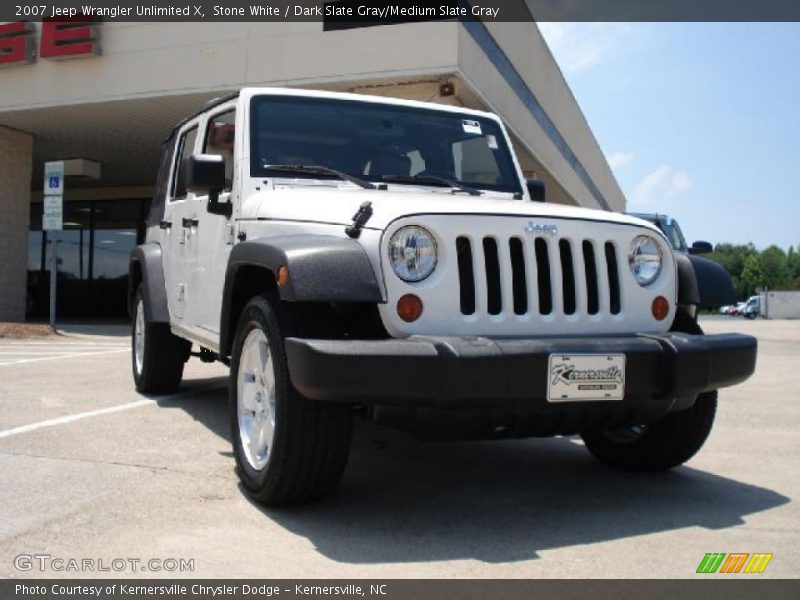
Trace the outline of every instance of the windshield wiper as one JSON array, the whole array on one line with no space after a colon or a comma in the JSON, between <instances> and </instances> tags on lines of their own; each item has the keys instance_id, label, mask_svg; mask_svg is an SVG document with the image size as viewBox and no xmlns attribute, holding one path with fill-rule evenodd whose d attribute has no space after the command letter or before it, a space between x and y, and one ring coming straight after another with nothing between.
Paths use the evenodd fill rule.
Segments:
<instances>
[{"instance_id":1,"label":"windshield wiper","mask_svg":"<svg viewBox=\"0 0 800 600\"><path fill-rule=\"evenodd\" d=\"M348 181L365 189L377 189L376 185L342 171L327 167L318 165L290 164L266 164L263 168L268 171L283 172L288 173L305 174L331 175L343 180Z\"/></svg>"},{"instance_id":2,"label":"windshield wiper","mask_svg":"<svg viewBox=\"0 0 800 600\"><path fill-rule=\"evenodd\" d=\"M484 194L480 190L467 186L443 177L432 175L417 175L413 176L395 175L384 175L382 178L383 181L396 183L403 183L441 185L445 185L453 188L453 192L460 191L474 196L478 196Z\"/></svg>"}]
</instances>

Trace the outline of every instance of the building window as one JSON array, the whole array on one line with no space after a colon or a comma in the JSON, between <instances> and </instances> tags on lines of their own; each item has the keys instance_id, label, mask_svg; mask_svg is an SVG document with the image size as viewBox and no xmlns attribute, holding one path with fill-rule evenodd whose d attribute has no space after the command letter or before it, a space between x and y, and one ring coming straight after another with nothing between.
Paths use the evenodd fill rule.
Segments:
<instances>
[{"instance_id":1,"label":"building window","mask_svg":"<svg viewBox=\"0 0 800 600\"><path fill-rule=\"evenodd\" d=\"M131 250L143 237L145 218L150 200L133 199L127 200L80 202L65 202L64 207L64 229L55 235L41 231L42 204L31 204L31 227L28 244L28 315L33 319L46 317L49 309L50 250L54 236L58 239L58 270L57 274L58 314L60 318L91 318L110 319L125 318L129 255Z\"/></svg>"}]
</instances>

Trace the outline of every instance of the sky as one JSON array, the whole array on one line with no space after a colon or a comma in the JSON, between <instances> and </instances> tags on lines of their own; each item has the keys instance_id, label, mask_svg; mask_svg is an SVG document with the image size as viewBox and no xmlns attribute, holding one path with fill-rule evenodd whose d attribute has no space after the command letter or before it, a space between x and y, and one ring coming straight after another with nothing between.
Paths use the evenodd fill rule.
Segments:
<instances>
[{"instance_id":1,"label":"sky","mask_svg":"<svg viewBox=\"0 0 800 600\"><path fill-rule=\"evenodd\" d=\"M754 243L760 250L774 243L785 249L800 245L800 23L539 23L541 29L628 201L628 211L661 212L677 218L689 243L698 240L713 242Z\"/></svg>"}]
</instances>

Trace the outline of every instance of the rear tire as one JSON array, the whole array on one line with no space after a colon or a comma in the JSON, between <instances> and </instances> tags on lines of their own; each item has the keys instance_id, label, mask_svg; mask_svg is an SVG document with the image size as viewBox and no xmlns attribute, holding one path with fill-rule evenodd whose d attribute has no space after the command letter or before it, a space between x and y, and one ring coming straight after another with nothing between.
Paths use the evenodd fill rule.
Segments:
<instances>
[{"instance_id":1,"label":"rear tire","mask_svg":"<svg viewBox=\"0 0 800 600\"><path fill-rule=\"evenodd\" d=\"M636 428L632 427L614 431L588 432L582 435L585 445L594 457L602 463L621 470L650 472L667 470L685 463L697 453L706 440L713 426L717 404L717 391L700 394L692 407L687 410L671 413L656 423Z\"/></svg>"},{"instance_id":2,"label":"rear tire","mask_svg":"<svg viewBox=\"0 0 800 600\"><path fill-rule=\"evenodd\" d=\"M188 341L173 335L167 323L152 323L147 318L146 302L140 285L136 292L134 300L134 311L132 329L132 371L136 389L141 393L154 394L167 394L177 390L181 382L185 363L189 356L191 345Z\"/></svg>"},{"instance_id":3,"label":"rear tire","mask_svg":"<svg viewBox=\"0 0 800 600\"><path fill-rule=\"evenodd\" d=\"M348 405L315 401L305 398L292 386L289 376L284 343L285 338L293 334L295 326L276 293L256 297L247 304L239 320L231 360L229 409L233 447L239 478L250 495L257 501L267 505L289 505L320 498L335 491L343 474L349 453L352 429L352 408Z\"/></svg>"}]
</instances>

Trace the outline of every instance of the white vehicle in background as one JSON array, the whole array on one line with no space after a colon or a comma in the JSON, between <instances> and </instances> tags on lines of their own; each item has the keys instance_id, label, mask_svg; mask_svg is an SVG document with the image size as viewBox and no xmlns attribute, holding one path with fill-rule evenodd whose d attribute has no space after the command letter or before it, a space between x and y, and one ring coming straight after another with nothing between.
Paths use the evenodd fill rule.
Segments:
<instances>
[{"instance_id":1,"label":"white vehicle in background","mask_svg":"<svg viewBox=\"0 0 800 600\"><path fill-rule=\"evenodd\" d=\"M603 463L628 470L664 470L685 462L702 446L713 424L719 388L739 383L754 372L756 339L738 334L703 335L695 319L695 308L713 300L698 281L705 278L688 256L673 252L666 237L651 223L626 215L544 203L542 183L524 179L503 123L493 114L455 107L366 96L293 90L249 88L213 103L178 125L165 145L145 241L131 253L130 309L133 316L132 371L138 391L165 394L180 386L184 363L193 356L230 365L229 411L233 451L242 484L255 499L268 504L288 504L320 497L335 490L347 462L354 414L436 439L484 439L581 434L589 451Z\"/></svg>"},{"instance_id":2,"label":"white vehicle in background","mask_svg":"<svg viewBox=\"0 0 800 600\"><path fill-rule=\"evenodd\" d=\"M747 301L741 301L736 304L733 308L731 312L734 316L744 316L744 310L747 305Z\"/></svg>"},{"instance_id":3,"label":"white vehicle in background","mask_svg":"<svg viewBox=\"0 0 800 600\"><path fill-rule=\"evenodd\" d=\"M749 319L756 319L760 314L760 296L754 295L749 298L741 310L741 315Z\"/></svg>"}]
</instances>

